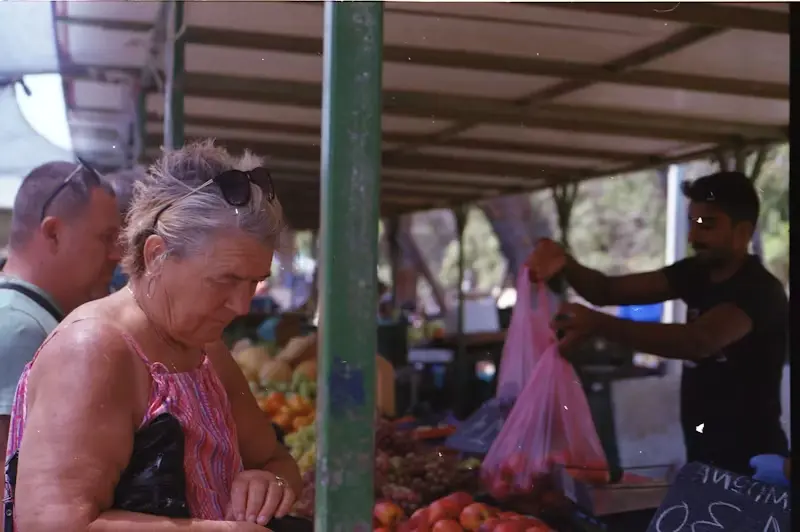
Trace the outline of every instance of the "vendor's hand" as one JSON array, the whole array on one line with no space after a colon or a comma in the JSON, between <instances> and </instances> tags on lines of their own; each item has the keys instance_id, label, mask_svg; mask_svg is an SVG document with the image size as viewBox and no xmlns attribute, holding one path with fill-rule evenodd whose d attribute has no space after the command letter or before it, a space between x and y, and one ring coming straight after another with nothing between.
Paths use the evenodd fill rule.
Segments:
<instances>
[{"instance_id":1,"label":"vendor's hand","mask_svg":"<svg viewBox=\"0 0 800 532\"><path fill-rule=\"evenodd\" d=\"M274 517L280 518L286 516L297 498L286 480L267 471L261 470L247 470L239 473L234 479L231 490L231 498L227 518L239 521L245 521L263 526Z\"/></svg>"},{"instance_id":2,"label":"vendor's hand","mask_svg":"<svg viewBox=\"0 0 800 532\"><path fill-rule=\"evenodd\" d=\"M531 282L546 282L561 272L566 264L567 256L562 246L552 240L544 238L538 241L533 251L527 259L525 264L529 269L529 274Z\"/></svg>"},{"instance_id":3,"label":"vendor's hand","mask_svg":"<svg viewBox=\"0 0 800 532\"><path fill-rule=\"evenodd\" d=\"M784 472L786 458L780 455L768 454L754 456L750 461L750 465L755 471L751 478L759 481L782 486L788 486L789 482Z\"/></svg>"},{"instance_id":4,"label":"vendor's hand","mask_svg":"<svg viewBox=\"0 0 800 532\"><path fill-rule=\"evenodd\" d=\"M551 322L551 328L562 335L558 342L559 351L562 355L567 356L584 341L598 333L600 313L577 303L566 303L561 306Z\"/></svg>"}]
</instances>

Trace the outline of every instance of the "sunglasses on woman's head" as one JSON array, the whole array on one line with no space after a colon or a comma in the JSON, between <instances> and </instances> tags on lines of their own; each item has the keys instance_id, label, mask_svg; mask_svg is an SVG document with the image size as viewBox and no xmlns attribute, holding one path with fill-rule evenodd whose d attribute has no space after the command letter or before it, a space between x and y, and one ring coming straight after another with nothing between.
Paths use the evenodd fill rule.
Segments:
<instances>
[{"instance_id":1,"label":"sunglasses on woman's head","mask_svg":"<svg viewBox=\"0 0 800 532\"><path fill-rule=\"evenodd\" d=\"M81 158L77 157L78 163L76 167L52 193L43 204L40 221L45 219L47 211L53 202L60 193L69 186L71 182L80 180L83 187L87 191L93 188L101 185L101 174L95 169Z\"/></svg>"},{"instance_id":2,"label":"sunglasses on woman's head","mask_svg":"<svg viewBox=\"0 0 800 532\"><path fill-rule=\"evenodd\" d=\"M168 208L210 185L215 184L219 187L223 198L230 206L239 207L247 205L252 198L251 183L259 187L263 192L269 202L275 201L275 193L271 176L268 170L262 167L258 167L249 171L231 170L225 171L197 187L190 190L183 196L165 205L157 214L154 219L153 226L155 227L160 217Z\"/></svg>"}]
</instances>

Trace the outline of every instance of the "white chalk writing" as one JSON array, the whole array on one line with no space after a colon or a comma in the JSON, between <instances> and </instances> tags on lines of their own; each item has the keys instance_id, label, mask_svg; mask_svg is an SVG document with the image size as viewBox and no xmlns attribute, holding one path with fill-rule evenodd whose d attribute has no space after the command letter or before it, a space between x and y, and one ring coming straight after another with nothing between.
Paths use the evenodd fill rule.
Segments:
<instances>
[{"instance_id":1,"label":"white chalk writing","mask_svg":"<svg viewBox=\"0 0 800 532\"><path fill-rule=\"evenodd\" d=\"M702 484L716 485L727 491L746 496L758 503L779 505L784 510L789 510L789 499L787 491L781 488L756 481L749 477L738 475L703 464L698 470L694 478Z\"/></svg>"}]
</instances>

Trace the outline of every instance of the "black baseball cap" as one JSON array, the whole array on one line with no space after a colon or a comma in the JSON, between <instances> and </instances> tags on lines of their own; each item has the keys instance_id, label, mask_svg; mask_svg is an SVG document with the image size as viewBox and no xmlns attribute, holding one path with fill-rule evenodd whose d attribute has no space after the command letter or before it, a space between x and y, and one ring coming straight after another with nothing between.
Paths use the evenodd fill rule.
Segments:
<instances>
[{"instance_id":1,"label":"black baseball cap","mask_svg":"<svg viewBox=\"0 0 800 532\"><path fill-rule=\"evenodd\" d=\"M760 200L752 181L744 173L736 171L724 171L701 177L693 181L685 181L681 187L683 193L691 202L713 204L729 217L734 223L743 222L749 222L756 226L760 212Z\"/></svg>"}]
</instances>

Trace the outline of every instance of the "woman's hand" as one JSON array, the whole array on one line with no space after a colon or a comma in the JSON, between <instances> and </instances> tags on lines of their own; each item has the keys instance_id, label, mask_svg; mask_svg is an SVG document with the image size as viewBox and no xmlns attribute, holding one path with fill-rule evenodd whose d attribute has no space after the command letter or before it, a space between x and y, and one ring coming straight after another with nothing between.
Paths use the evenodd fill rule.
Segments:
<instances>
[{"instance_id":1,"label":"woman's hand","mask_svg":"<svg viewBox=\"0 0 800 532\"><path fill-rule=\"evenodd\" d=\"M231 498L227 518L239 521L245 521L263 526L274 517L283 517L288 514L296 499L296 495L292 490L286 480L267 471L261 470L247 470L239 473L234 479L231 490Z\"/></svg>"}]
</instances>

